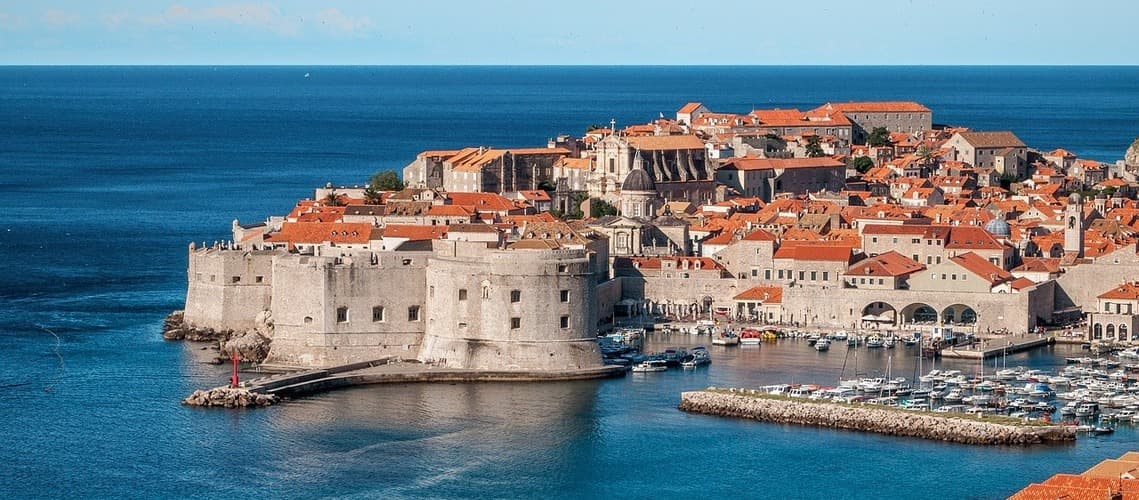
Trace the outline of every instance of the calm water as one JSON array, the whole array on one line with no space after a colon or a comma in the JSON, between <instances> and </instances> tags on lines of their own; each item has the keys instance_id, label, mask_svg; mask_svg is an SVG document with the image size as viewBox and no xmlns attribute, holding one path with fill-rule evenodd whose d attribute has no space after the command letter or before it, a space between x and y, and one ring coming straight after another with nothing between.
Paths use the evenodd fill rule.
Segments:
<instances>
[{"instance_id":1,"label":"calm water","mask_svg":"<svg viewBox=\"0 0 1139 500\"><path fill-rule=\"evenodd\" d=\"M5 424L0 488L6 497L75 496L156 497L166 496L393 497L565 497L710 495L759 498L832 497L993 498L1059 471L1077 471L1136 446L1136 433L1125 431L1062 448L984 449L842 432L751 423L683 414L675 409L679 391L699 387L836 380L845 350L819 354L796 342L732 351L713 350L714 365L693 373L672 372L607 381L536 385L426 385L359 388L256 411L202 411L176 404L191 389L221 384L224 371L198 362L199 346L161 341L160 319L184 301L185 244L227 238L230 220L254 221L284 212L319 183L356 183L378 169L403 167L419 150L481 144L503 146L538 145L557 133L580 133L587 124L644 122L696 99L718 110L746 111L754 107L810 108L828 100L915 99L934 109L935 122L1014 131L1033 148L1064 147L1097 160L1115 161L1139 131L1139 68L289 68L38 68L0 67L0 196L5 214L0 234L0 416ZM1010 358L1008 364L1054 365L1055 356L1042 352ZM862 370L883 370L887 361L864 356ZM909 369L894 359L895 373Z\"/></svg>"}]
</instances>

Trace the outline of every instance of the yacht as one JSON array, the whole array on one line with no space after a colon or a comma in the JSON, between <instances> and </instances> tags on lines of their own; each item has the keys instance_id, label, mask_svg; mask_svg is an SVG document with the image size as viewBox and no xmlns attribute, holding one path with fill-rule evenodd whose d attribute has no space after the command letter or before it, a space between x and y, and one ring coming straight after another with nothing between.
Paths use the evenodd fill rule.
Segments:
<instances>
[{"instance_id":1,"label":"yacht","mask_svg":"<svg viewBox=\"0 0 1139 500\"><path fill-rule=\"evenodd\" d=\"M866 339L865 344L867 348L880 348L885 346L885 342L880 336L876 335L871 335Z\"/></svg>"},{"instance_id":2,"label":"yacht","mask_svg":"<svg viewBox=\"0 0 1139 500\"><path fill-rule=\"evenodd\" d=\"M633 366L632 371L635 372L657 372L666 371L668 367L664 360L648 360Z\"/></svg>"},{"instance_id":3,"label":"yacht","mask_svg":"<svg viewBox=\"0 0 1139 500\"><path fill-rule=\"evenodd\" d=\"M830 345L830 341L825 338L819 338L814 345L814 349L820 352L829 350Z\"/></svg>"},{"instance_id":4,"label":"yacht","mask_svg":"<svg viewBox=\"0 0 1139 500\"><path fill-rule=\"evenodd\" d=\"M726 332L714 336L712 342L713 345L720 345L724 346L739 345L740 341L739 336L732 332Z\"/></svg>"}]
</instances>

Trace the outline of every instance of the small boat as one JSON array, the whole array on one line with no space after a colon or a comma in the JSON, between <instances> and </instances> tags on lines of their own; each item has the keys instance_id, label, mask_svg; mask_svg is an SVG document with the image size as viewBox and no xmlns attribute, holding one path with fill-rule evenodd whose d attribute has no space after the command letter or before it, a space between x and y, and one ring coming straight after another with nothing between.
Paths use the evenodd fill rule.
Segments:
<instances>
[{"instance_id":1,"label":"small boat","mask_svg":"<svg viewBox=\"0 0 1139 500\"><path fill-rule=\"evenodd\" d=\"M726 332L719 335L715 335L712 340L712 345L720 345L724 346L739 345L740 343L740 337L732 332Z\"/></svg>"},{"instance_id":2,"label":"small boat","mask_svg":"<svg viewBox=\"0 0 1139 500\"><path fill-rule=\"evenodd\" d=\"M762 332L752 329L744 329L739 336L739 345L759 345L763 339L762 336Z\"/></svg>"},{"instance_id":3,"label":"small boat","mask_svg":"<svg viewBox=\"0 0 1139 500\"><path fill-rule=\"evenodd\" d=\"M848 339L848 335L846 331L839 331L834 334L833 335L833 339L836 340L846 340Z\"/></svg>"},{"instance_id":4,"label":"small boat","mask_svg":"<svg viewBox=\"0 0 1139 500\"><path fill-rule=\"evenodd\" d=\"M633 366L632 371L635 372L657 372L666 371L668 367L665 361L661 360L648 360Z\"/></svg>"},{"instance_id":5,"label":"small boat","mask_svg":"<svg viewBox=\"0 0 1139 500\"><path fill-rule=\"evenodd\" d=\"M829 350L830 344L830 340L824 338L820 338L815 342L814 347L815 350L820 352Z\"/></svg>"},{"instance_id":6,"label":"small boat","mask_svg":"<svg viewBox=\"0 0 1139 500\"><path fill-rule=\"evenodd\" d=\"M888 337L884 340L885 347L888 349L892 349L895 348L897 341L895 337L892 336Z\"/></svg>"},{"instance_id":7,"label":"small boat","mask_svg":"<svg viewBox=\"0 0 1139 500\"><path fill-rule=\"evenodd\" d=\"M865 344L866 348L881 348L885 346L885 342L880 336L876 335L872 335L866 339Z\"/></svg>"},{"instance_id":8,"label":"small boat","mask_svg":"<svg viewBox=\"0 0 1139 500\"><path fill-rule=\"evenodd\" d=\"M696 346L690 352L688 358L681 362L681 366L685 368L693 368L712 363L707 349L703 346Z\"/></svg>"}]
</instances>

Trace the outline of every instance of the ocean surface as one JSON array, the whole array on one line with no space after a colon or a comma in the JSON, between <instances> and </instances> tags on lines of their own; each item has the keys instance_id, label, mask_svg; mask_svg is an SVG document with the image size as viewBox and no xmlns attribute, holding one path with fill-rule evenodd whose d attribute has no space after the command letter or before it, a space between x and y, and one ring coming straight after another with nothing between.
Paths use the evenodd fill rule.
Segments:
<instances>
[{"instance_id":1,"label":"ocean surface","mask_svg":"<svg viewBox=\"0 0 1139 500\"><path fill-rule=\"evenodd\" d=\"M535 146L560 133L580 134L588 124L644 123L696 99L716 110L745 112L758 106L808 109L828 101L913 99L933 109L935 122L1013 131L1033 148L1067 147L1081 156L1115 162L1139 132L1139 67L696 67L0 67L0 421L0 497L76 497L466 498L727 497L760 498L998 498L1059 471L1079 472L1099 461L1139 447L1139 434L1128 429L1063 447L979 448L857 433L756 423L684 414L676 409L680 391L709 386L751 386L792 381L834 383L842 368L844 347L820 354L794 341L748 349L714 349L710 368L602 381L544 384L419 385L355 388L252 411L213 411L180 407L179 400L194 389L224 384L226 369L201 363L201 345L161 340L161 318L184 303L187 243L228 239L231 220L254 222L284 212L323 183L359 183L376 170L402 168L420 150L478 145ZM1010 357L1003 363L1054 367L1068 351L1059 348ZM862 371L913 369L901 349L896 360L866 355ZM689 338L653 339L657 346L687 343Z\"/></svg>"}]
</instances>

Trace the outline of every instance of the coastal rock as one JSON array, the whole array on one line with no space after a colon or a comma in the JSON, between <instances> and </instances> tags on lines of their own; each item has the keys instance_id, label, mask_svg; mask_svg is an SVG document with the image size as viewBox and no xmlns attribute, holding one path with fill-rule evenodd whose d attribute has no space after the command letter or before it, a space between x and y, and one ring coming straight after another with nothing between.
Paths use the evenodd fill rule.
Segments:
<instances>
[{"instance_id":1,"label":"coastal rock","mask_svg":"<svg viewBox=\"0 0 1139 500\"><path fill-rule=\"evenodd\" d=\"M270 347L271 339L263 334L259 331L250 331L221 342L221 352L226 353L237 352L241 358L241 360L256 363L260 363L267 357Z\"/></svg>"},{"instance_id":2,"label":"coastal rock","mask_svg":"<svg viewBox=\"0 0 1139 500\"><path fill-rule=\"evenodd\" d=\"M163 337L167 340L214 341L223 341L229 339L235 332L231 330L224 330L220 331L209 328L198 328L185 324L183 311L179 310L172 313L165 318L163 326Z\"/></svg>"},{"instance_id":3,"label":"coastal rock","mask_svg":"<svg viewBox=\"0 0 1139 500\"><path fill-rule=\"evenodd\" d=\"M1139 138L1137 138L1126 151L1124 158L1125 165L1130 169L1135 169L1139 168Z\"/></svg>"},{"instance_id":4,"label":"coastal rock","mask_svg":"<svg viewBox=\"0 0 1139 500\"><path fill-rule=\"evenodd\" d=\"M1018 425L876 407L854 407L847 405L772 398L750 394L746 391L732 389L726 392L708 390L683 393L679 408L684 411L713 415L752 419L769 422L819 426L977 445L1026 445L1050 442L1069 442L1075 440L1074 429L1058 426L1036 425Z\"/></svg>"},{"instance_id":5,"label":"coastal rock","mask_svg":"<svg viewBox=\"0 0 1139 500\"><path fill-rule=\"evenodd\" d=\"M235 388L227 386L223 386L207 390L196 390L182 401L182 404L189 406L236 408L241 407L257 407L270 406L278 402L279 398L275 395L256 393L241 387Z\"/></svg>"}]
</instances>

